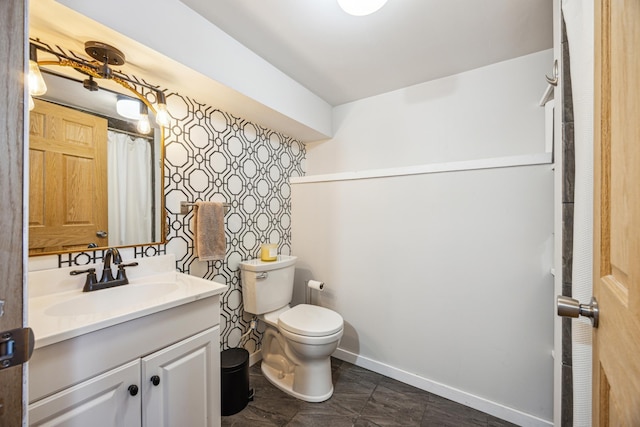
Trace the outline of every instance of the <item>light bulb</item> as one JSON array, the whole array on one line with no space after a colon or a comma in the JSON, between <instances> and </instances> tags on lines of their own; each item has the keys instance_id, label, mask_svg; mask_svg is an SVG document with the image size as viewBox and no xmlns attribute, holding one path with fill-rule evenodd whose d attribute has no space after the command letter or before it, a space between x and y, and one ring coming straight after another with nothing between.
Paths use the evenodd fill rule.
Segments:
<instances>
[{"instance_id":1,"label":"light bulb","mask_svg":"<svg viewBox=\"0 0 640 427\"><path fill-rule=\"evenodd\" d=\"M143 113L141 115L140 113L140 118L137 124L137 130L142 134L147 134L151 131L151 127L148 115Z\"/></svg>"},{"instance_id":2,"label":"light bulb","mask_svg":"<svg viewBox=\"0 0 640 427\"><path fill-rule=\"evenodd\" d=\"M165 128L170 127L171 122L171 118L168 112L166 104L158 104L157 107L156 117L156 121L160 126L165 127Z\"/></svg>"},{"instance_id":3,"label":"light bulb","mask_svg":"<svg viewBox=\"0 0 640 427\"><path fill-rule=\"evenodd\" d=\"M171 118L168 112L166 102L166 98L164 92L158 90L156 94L157 104L156 121L160 126L165 127L169 127L171 123Z\"/></svg>"},{"instance_id":4,"label":"light bulb","mask_svg":"<svg viewBox=\"0 0 640 427\"><path fill-rule=\"evenodd\" d=\"M375 12L384 6L387 0L337 0L338 4L345 12L354 16L363 16L368 15Z\"/></svg>"},{"instance_id":5,"label":"light bulb","mask_svg":"<svg viewBox=\"0 0 640 427\"><path fill-rule=\"evenodd\" d=\"M29 60L29 68L28 81L29 93L34 96L40 96L45 94L47 90L47 87L40 70L38 64L33 60Z\"/></svg>"}]
</instances>

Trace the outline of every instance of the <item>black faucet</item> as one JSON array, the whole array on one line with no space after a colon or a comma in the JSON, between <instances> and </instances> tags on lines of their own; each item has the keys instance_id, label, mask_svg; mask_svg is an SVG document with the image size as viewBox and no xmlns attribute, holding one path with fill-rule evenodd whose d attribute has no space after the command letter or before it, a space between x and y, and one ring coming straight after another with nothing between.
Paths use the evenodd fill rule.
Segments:
<instances>
[{"instance_id":1,"label":"black faucet","mask_svg":"<svg viewBox=\"0 0 640 427\"><path fill-rule=\"evenodd\" d=\"M102 275L100 280L98 283L94 268L90 268L86 270L75 270L70 272L71 275L76 275L84 273L87 273L87 277L84 285L83 292L87 292L118 286L125 285L129 283L124 267L138 266L137 262L126 264L122 264L122 260L119 251L115 248L109 248L105 251L104 258L104 265ZM114 279L111 267L112 259L114 264L118 265L118 270L117 277Z\"/></svg>"},{"instance_id":2,"label":"black faucet","mask_svg":"<svg viewBox=\"0 0 640 427\"><path fill-rule=\"evenodd\" d=\"M117 248L108 248L104 255L103 261L104 265L100 283L112 282L114 279L111 269L111 261L113 257L114 264L121 264L122 260L119 252Z\"/></svg>"}]
</instances>

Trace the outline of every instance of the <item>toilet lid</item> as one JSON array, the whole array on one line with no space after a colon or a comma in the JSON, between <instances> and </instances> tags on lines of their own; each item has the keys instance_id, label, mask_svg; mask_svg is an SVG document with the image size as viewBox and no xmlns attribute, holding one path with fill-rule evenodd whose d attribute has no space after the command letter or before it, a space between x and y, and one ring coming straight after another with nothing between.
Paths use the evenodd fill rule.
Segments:
<instances>
[{"instance_id":1,"label":"toilet lid","mask_svg":"<svg viewBox=\"0 0 640 427\"><path fill-rule=\"evenodd\" d=\"M339 331L343 328L343 318L337 313L329 309L317 306L304 304L300 304L281 314L278 319L278 326L296 334L307 336L324 336L333 334Z\"/></svg>"}]
</instances>

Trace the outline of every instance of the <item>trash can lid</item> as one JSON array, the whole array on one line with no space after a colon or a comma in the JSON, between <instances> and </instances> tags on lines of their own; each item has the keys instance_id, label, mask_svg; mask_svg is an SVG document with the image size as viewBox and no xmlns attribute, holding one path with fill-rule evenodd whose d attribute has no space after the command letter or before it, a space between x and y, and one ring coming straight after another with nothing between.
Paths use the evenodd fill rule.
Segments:
<instances>
[{"instance_id":1,"label":"trash can lid","mask_svg":"<svg viewBox=\"0 0 640 427\"><path fill-rule=\"evenodd\" d=\"M240 348L235 348L231 349L228 349L221 352L220 362L222 369L233 369L239 367L248 362L249 357L249 353L246 349Z\"/></svg>"}]
</instances>

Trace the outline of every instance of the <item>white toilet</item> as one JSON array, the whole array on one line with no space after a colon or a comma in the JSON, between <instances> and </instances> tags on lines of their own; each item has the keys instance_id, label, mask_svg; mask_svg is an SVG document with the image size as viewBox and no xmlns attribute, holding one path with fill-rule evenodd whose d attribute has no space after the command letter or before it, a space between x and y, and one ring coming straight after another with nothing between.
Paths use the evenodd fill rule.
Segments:
<instances>
[{"instance_id":1,"label":"white toilet","mask_svg":"<svg viewBox=\"0 0 640 427\"><path fill-rule=\"evenodd\" d=\"M291 308L289 304L293 294L293 285L296 257L280 255L276 261L264 262L259 259L245 261L240 263L243 298L245 312L258 315L267 325L262 342L262 372L269 381L283 391L299 399L310 402L321 402L330 398L333 392L331 372L330 356L336 349L343 332L343 319L338 313L326 308L305 304L301 304Z\"/></svg>"}]
</instances>

